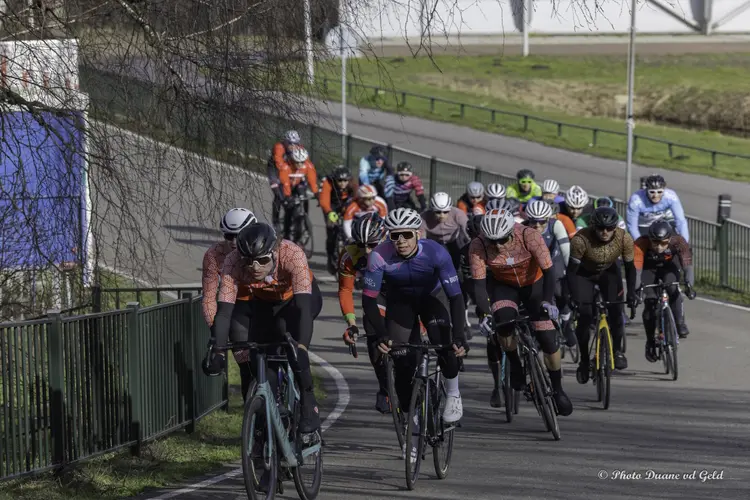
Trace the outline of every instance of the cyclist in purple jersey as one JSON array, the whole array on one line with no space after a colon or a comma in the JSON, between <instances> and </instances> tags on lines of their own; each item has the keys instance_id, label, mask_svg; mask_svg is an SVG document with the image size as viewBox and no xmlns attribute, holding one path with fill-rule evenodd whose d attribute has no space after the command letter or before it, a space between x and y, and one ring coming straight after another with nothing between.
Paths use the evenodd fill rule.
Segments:
<instances>
[{"instance_id":1,"label":"cyclist in purple jersey","mask_svg":"<svg viewBox=\"0 0 750 500\"><path fill-rule=\"evenodd\" d=\"M455 423L462 417L463 413L458 381L459 366L457 356L464 356L464 304L457 274L449 254L439 243L429 240L418 240L422 220L418 213L410 209L398 209L387 214L385 224L389 232L389 240L376 247L369 256L365 274L362 304L364 313L372 319L376 333L378 348L383 353L390 352L390 343L419 342L419 319L425 325L431 344L453 345L453 349L443 349L438 352L438 361L444 376L447 395L443 417L446 423ZM402 411L407 412L412 390L411 383L415 368L416 358L404 352L393 351L396 390ZM383 319L378 312L377 299L383 279L387 279L386 314Z\"/></svg>"},{"instance_id":2,"label":"cyclist in purple jersey","mask_svg":"<svg viewBox=\"0 0 750 500\"><path fill-rule=\"evenodd\" d=\"M407 162L402 162L397 165L395 174L386 176L384 192L389 210L394 210L398 208L410 208L415 209L422 213L426 208L426 203L423 184L420 178L413 173L411 164ZM419 206L413 200L412 193L414 193Z\"/></svg>"}]
</instances>

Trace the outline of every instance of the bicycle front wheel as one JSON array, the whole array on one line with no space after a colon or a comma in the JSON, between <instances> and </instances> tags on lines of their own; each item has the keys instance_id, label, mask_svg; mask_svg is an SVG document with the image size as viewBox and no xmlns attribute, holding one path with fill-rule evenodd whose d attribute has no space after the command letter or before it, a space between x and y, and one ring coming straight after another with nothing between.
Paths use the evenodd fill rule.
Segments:
<instances>
[{"instance_id":1,"label":"bicycle front wheel","mask_svg":"<svg viewBox=\"0 0 750 500\"><path fill-rule=\"evenodd\" d=\"M413 490L418 479L424 447L426 420L426 388L423 380L418 379L414 381L411 400L409 407L408 419L405 436L406 443L405 464L406 482L408 490Z\"/></svg>"},{"instance_id":2,"label":"bicycle front wheel","mask_svg":"<svg viewBox=\"0 0 750 500\"><path fill-rule=\"evenodd\" d=\"M511 370L510 363L504 351L502 357L502 374L503 372L502 385L504 394L506 419L508 423L511 423L513 419L515 399L513 389L511 385L510 374Z\"/></svg>"},{"instance_id":3,"label":"bicycle front wheel","mask_svg":"<svg viewBox=\"0 0 750 500\"><path fill-rule=\"evenodd\" d=\"M301 228L299 244L303 249L308 259L312 257L314 250L313 227L309 217L306 213L300 220L300 230Z\"/></svg>"},{"instance_id":4,"label":"bicycle front wheel","mask_svg":"<svg viewBox=\"0 0 750 500\"><path fill-rule=\"evenodd\" d=\"M315 452L309 452L313 447L302 444L302 435L297 431L294 444L298 451L298 455L302 457L302 463L292 469L292 476L296 489L301 500L315 500L319 493L322 480L322 437L319 431L312 436L312 444L320 446ZM299 402L297 402L295 412L294 429L297 429L297 425L299 421L301 408Z\"/></svg>"},{"instance_id":5,"label":"bicycle front wheel","mask_svg":"<svg viewBox=\"0 0 750 500\"><path fill-rule=\"evenodd\" d=\"M608 409L610 405L611 391L612 357L611 356L611 336L608 326L599 330L599 363L598 386L598 391L600 391L602 404L604 409Z\"/></svg>"},{"instance_id":6,"label":"bicycle front wheel","mask_svg":"<svg viewBox=\"0 0 750 500\"><path fill-rule=\"evenodd\" d=\"M245 407L241 437L242 441L242 464L243 478L248 499L253 500L263 499L272 500L275 496L277 486L278 468L278 462L273 434L268 433L266 405L265 398L257 394ZM271 455L268 454L268 442L271 442Z\"/></svg>"},{"instance_id":7,"label":"bicycle front wheel","mask_svg":"<svg viewBox=\"0 0 750 500\"><path fill-rule=\"evenodd\" d=\"M668 307L664 313L664 329L666 346L664 348L664 355L667 374L671 373L673 382L677 380L678 376L677 343L677 337L675 321L671 311Z\"/></svg>"},{"instance_id":8,"label":"bicycle front wheel","mask_svg":"<svg viewBox=\"0 0 750 500\"><path fill-rule=\"evenodd\" d=\"M438 389L433 393L437 395L437 401L431 402L434 409L432 416L435 423L434 428L433 461L436 474L439 479L446 479L451 461L455 426L446 425L442 417L442 412L447 396L442 377L439 377Z\"/></svg>"},{"instance_id":9,"label":"bicycle front wheel","mask_svg":"<svg viewBox=\"0 0 750 500\"><path fill-rule=\"evenodd\" d=\"M398 398L395 387L395 376L393 362L390 356L385 357L387 380L387 385L389 402L391 410L391 414L399 446L399 450L403 450L404 444L404 437L405 427L403 414L400 409L399 399Z\"/></svg>"}]
</instances>

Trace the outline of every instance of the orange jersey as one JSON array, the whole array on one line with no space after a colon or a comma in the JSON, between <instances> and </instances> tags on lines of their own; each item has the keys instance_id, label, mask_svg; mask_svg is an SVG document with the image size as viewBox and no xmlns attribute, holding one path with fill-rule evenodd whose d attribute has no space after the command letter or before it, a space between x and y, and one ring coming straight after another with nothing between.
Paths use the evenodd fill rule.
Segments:
<instances>
[{"instance_id":1,"label":"orange jersey","mask_svg":"<svg viewBox=\"0 0 750 500\"><path fill-rule=\"evenodd\" d=\"M323 182L319 199L320 205L325 216L337 207L343 207L356 190L356 186L352 185L351 180L349 185L346 189L342 190L336 188L333 181L327 177Z\"/></svg>"},{"instance_id":2,"label":"orange jersey","mask_svg":"<svg viewBox=\"0 0 750 500\"><path fill-rule=\"evenodd\" d=\"M570 217L564 214L558 213L555 217L562 222L565 229L568 234L569 238L572 238L577 231L576 225L575 224Z\"/></svg>"},{"instance_id":3,"label":"orange jersey","mask_svg":"<svg viewBox=\"0 0 750 500\"><path fill-rule=\"evenodd\" d=\"M346 317L355 314L353 294L357 272L354 261L348 251L342 254L339 260L338 271L339 269L338 292L339 302L342 314Z\"/></svg>"},{"instance_id":4,"label":"orange jersey","mask_svg":"<svg viewBox=\"0 0 750 500\"><path fill-rule=\"evenodd\" d=\"M387 214L387 204L381 197L375 197L375 200L373 204L369 209L366 209L360 205L360 203L357 199L348 206L344 213L343 220L346 221L352 221L356 218L361 216L369 212L376 212L383 218L385 218Z\"/></svg>"},{"instance_id":5,"label":"orange jersey","mask_svg":"<svg viewBox=\"0 0 750 500\"><path fill-rule=\"evenodd\" d=\"M291 196L291 189L299 184L305 179L309 188L313 193L317 194L318 190L317 175L316 170L313 164L310 160L306 160L302 165L295 168L289 164L285 164L279 171L279 180L285 197Z\"/></svg>"},{"instance_id":6,"label":"orange jersey","mask_svg":"<svg viewBox=\"0 0 750 500\"><path fill-rule=\"evenodd\" d=\"M210 326L212 325L217 311L217 303L216 298L220 280L221 272L226 257L232 250L231 244L226 241L222 241L216 243L209 248L204 255L202 270L202 288L203 292L202 305L202 310L206 323ZM239 287L236 300L250 300L250 293L247 287Z\"/></svg>"},{"instance_id":7,"label":"orange jersey","mask_svg":"<svg viewBox=\"0 0 750 500\"><path fill-rule=\"evenodd\" d=\"M481 236L471 241L469 249L469 262L473 279L480 280L486 278L486 269L489 268L494 278L501 283L519 287L528 286L538 281L543 275L542 271L552 268L552 260L543 237L539 231L516 223L513 232L513 238L500 250Z\"/></svg>"},{"instance_id":8,"label":"orange jersey","mask_svg":"<svg viewBox=\"0 0 750 500\"><path fill-rule=\"evenodd\" d=\"M287 152L286 148L282 142L277 142L272 149L272 155L273 161L279 171L286 165L286 156Z\"/></svg>"},{"instance_id":9,"label":"orange jersey","mask_svg":"<svg viewBox=\"0 0 750 500\"><path fill-rule=\"evenodd\" d=\"M485 206L486 202L484 199L476 204L470 208L467 202L461 199L457 203L457 208L461 209L465 213L475 215L484 215L486 212Z\"/></svg>"},{"instance_id":10,"label":"orange jersey","mask_svg":"<svg viewBox=\"0 0 750 500\"><path fill-rule=\"evenodd\" d=\"M302 248L288 240L283 240L274 254L275 266L273 273L260 282L253 281L247 266L247 262L238 251L232 251L227 257L224 263L223 272L219 294L219 302L235 303L237 292L239 286L247 286L255 300L274 302L281 302L291 299L294 294L311 294L313 276Z\"/></svg>"}]
</instances>

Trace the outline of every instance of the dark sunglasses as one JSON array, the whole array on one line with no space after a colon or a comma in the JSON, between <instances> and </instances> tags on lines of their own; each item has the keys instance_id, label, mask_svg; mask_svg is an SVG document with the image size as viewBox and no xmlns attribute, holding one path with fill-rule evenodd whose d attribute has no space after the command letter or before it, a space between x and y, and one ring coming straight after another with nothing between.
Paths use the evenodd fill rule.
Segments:
<instances>
[{"instance_id":1,"label":"dark sunglasses","mask_svg":"<svg viewBox=\"0 0 750 500\"><path fill-rule=\"evenodd\" d=\"M547 223L547 220L528 219L529 224L532 225L543 225Z\"/></svg>"},{"instance_id":2,"label":"dark sunglasses","mask_svg":"<svg viewBox=\"0 0 750 500\"><path fill-rule=\"evenodd\" d=\"M356 245L361 249L365 248L369 248L372 249L376 248L379 244L380 243L373 243L361 244L361 243Z\"/></svg>"},{"instance_id":3,"label":"dark sunglasses","mask_svg":"<svg viewBox=\"0 0 750 500\"><path fill-rule=\"evenodd\" d=\"M510 235L503 238L497 239L489 239L488 241L493 244L499 245L503 245L507 243L510 239Z\"/></svg>"},{"instance_id":4,"label":"dark sunglasses","mask_svg":"<svg viewBox=\"0 0 750 500\"><path fill-rule=\"evenodd\" d=\"M597 225L596 230L601 231L611 232L615 231L616 227L617 226L609 227L598 226Z\"/></svg>"},{"instance_id":5,"label":"dark sunglasses","mask_svg":"<svg viewBox=\"0 0 750 500\"><path fill-rule=\"evenodd\" d=\"M435 211L436 214L441 215L448 215L450 212L450 210L446 210L448 211Z\"/></svg>"},{"instance_id":6,"label":"dark sunglasses","mask_svg":"<svg viewBox=\"0 0 750 500\"><path fill-rule=\"evenodd\" d=\"M230 241L230 242L235 240L237 235L235 234L225 234L224 237L226 241Z\"/></svg>"},{"instance_id":7,"label":"dark sunglasses","mask_svg":"<svg viewBox=\"0 0 750 500\"><path fill-rule=\"evenodd\" d=\"M395 242L399 240L400 237L403 237L404 240L410 240L414 238L415 237L415 233L411 231L406 231L404 232L393 232L389 233L389 237L391 241Z\"/></svg>"}]
</instances>

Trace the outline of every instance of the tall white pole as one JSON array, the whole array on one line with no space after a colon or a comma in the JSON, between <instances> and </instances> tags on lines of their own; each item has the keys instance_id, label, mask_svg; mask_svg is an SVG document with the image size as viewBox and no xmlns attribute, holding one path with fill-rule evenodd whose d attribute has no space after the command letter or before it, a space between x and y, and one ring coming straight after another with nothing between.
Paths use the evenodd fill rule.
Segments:
<instances>
[{"instance_id":1,"label":"tall white pole","mask_svg":"<svg viewBox=\"0 0 750 500\"><path fill-rule=\"evenodd\" d=\"M625 199L629 200L631 194L632 174L633 146L633 131L635 126L633 105L634 89L635 55L636 14L636 0L632 0L631 7L631 19L629 49L628 74L628 87L627 118L626 122L627 130L627 146L626 169L626 178Z\"/></svg>"},{"instance_id":2,"label":"tall white pole","mask_svg":"<svg viewBox=\"0 0 750 500\"><path fill-rule=\"evenodd\" d=\"M531 0L523 0L522 16L523 38L523 57L527 57L529 54L529 32L528 34L529 26L529 10L531 6Z\"/></svg>"},{"instance_id":3,"label":"tall white pole","mask_svg":"<svg viewBox=\"0 0 750 500\"><path fill-rule=\"evenodd\" d=\"M346 86L347 80L346 67L347 51L344 46L344 35L346 12L346 7L345 0L341 0L339 16L340 42L341 70L341 122L342 144L342 159L347 159L347 142L346 138L347 134L346 105Z\"/></svg>"},{"instance_id":4,"label":"tall white pole","mask_svg":"<svg viewBox=\"0 0 750 500\"><path fill-rule=\"evenodd\" d=\"M314 83L314 61L312 37L311 16L311 0L305 0L304 2L305 48L307 60L307 69L308 83L312 86Z\"/></svg>"}]
</instances>

